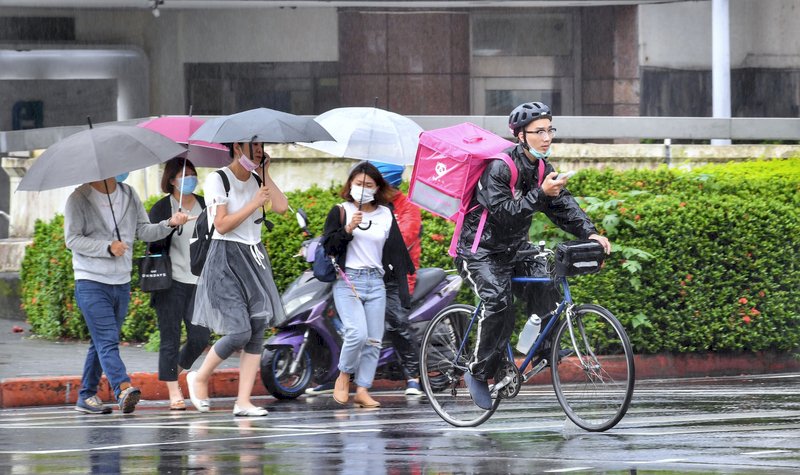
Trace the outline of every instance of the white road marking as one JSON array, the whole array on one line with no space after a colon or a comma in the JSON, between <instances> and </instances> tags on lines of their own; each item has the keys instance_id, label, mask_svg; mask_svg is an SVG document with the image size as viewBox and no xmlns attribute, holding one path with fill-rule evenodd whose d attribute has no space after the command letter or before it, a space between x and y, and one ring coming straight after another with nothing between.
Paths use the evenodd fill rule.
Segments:
<instances>
[{"instance_id":1,"label":"white road marking","mask_svg":"<svg viewBox=\"0 0 800 475\"><path fill-rule=\"evenodd\" d=\"M778 449L774 450L768 450L749 452L742 452L741 455L747 455L751 456L756 455L763 455L784 453L788 453L792 452L788 450L783 450Z\"/></svg>"},{"instance_id":2,"label":"white road marking","mask_svg":"<svg viewBox=\"0 0 800 475\"><path fill-rule=\"evenodd\" d=\"M622 462L625 464L634 465L657 464L670 463L685 462L689 459L673 458L667 458L669 459L664 459L648 461L630 461Z\"/></svg>"},{"instance_id":3,"label":"white road marking","mask_svg":"<svg viewBox=\"0 0 800 475\"><path fill-rule=\"evenodd\" d=\"M583 467L574 467L562 469L544 470L543 473L566 473L571 472L591 470L595 468L596 467L589 466L585 466Z\"/></svg>"},{"instance_id":4,"label":"white road marking","mask_svg":"<svg viewBox=\"0 0 800 475\"><path fill-rule=\"evenodd\" d=\"M197 439L180 441L149 443L117 445L87 448L71 449L46 450L30 451L0 451L0 454L39 455L67 453L84 453L108 450L116 450L134 448L151 447L170 446L214 442L223 442L260 439L267 439L279 437L291 437L310 436L324 434L358 433L373 432L382 432L378 429L364 429L362 430L336 430L320 432L312 432L289 434L278 434L243 437L236 437L205 439Z\"/></svg>"}]
</instances>

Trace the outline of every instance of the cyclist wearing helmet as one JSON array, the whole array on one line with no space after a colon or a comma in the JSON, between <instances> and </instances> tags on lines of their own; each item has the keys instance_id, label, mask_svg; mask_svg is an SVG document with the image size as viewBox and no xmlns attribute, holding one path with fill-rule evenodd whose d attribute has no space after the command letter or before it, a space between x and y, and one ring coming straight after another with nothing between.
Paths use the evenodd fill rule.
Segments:
<instances>
[{"instance_id":1,"label":"cyclist wearing helmet","mask_svg":"<svg viewBox=\"0 0 800 475\"><path fill-rule=\"evenodd\" d=\"M474 403L484 409L491 409L492 401L487 381L494 376L499 368L515 323L512 293L511 276L523 273L531 276L536 270L528 263L517 262L516 255L518 251L531 248L528 235L534 213L543 211L556 226L582 239L594 239L601 243L608 254L612 247L607 238L600 236L591 221L565 187L567 179L556 180L557 173L547 159L550 155L552 140L556 131L552 126L552 115L548 106L540 102L528 102L518 106L510 113L509 126L518 142L516 146L505 151L513 160L518 170L514 196L510 188L511 170L502 160L492 160L483 173L475 190L470 207L473 211L466 214L458 245L458 254L455 261L461 275L483 301L482 313L479 317L478 340L468 374L464 376ZM483 207L489 210L476 252L472 253L471 248L478 230ZM539 160L544 163L544 179L539 186Z\"/></svg>"}]
</instances>

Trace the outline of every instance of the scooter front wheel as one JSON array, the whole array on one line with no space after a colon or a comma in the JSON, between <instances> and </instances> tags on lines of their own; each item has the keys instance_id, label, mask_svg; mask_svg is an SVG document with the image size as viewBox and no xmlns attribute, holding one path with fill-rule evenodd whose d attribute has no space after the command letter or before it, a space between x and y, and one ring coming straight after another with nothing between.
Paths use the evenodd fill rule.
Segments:
<instances>
[{"instance_id":1,"label":"scooter front wheel","mask_svg":"<svg viewBox=\"0 0 800 475\"><path fill-rule=\"evenodd\" d=\"M305 348L297 357L296 368L292 368L295 358L292 347L281 347L273 349L264 349L261 359L261 379L268 392L278 399L294 399L303 394L306 388L310 385L314 370L313 363L310 353Z\"/></svg>"}]
</instances>

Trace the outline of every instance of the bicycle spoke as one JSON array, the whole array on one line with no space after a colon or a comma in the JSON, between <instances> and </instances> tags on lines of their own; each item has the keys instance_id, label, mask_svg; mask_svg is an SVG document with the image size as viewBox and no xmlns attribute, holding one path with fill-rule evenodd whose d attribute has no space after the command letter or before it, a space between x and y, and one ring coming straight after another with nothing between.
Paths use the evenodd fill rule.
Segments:
<instances>
[{"instance_id":1,"label":"bicycle spoke","mask_svg":"<svg viewBox=\"0 0 800 475\"><path fill-rule=\"evenodd\" d=\"M421 382L434 410L447 422L456 426L476 426L488 419L497 407L499 401L488 411L479 408L473 403L463 379L463 375L466 370L475 344L477 333L476 326L470 327L469 323L473 317L474 307L463 305L453 305L440 312L429 325L422 342L420 354Z\"/></svg>"},{"instance_id":2,"label":"bicycle spoke","mask_svg":"<svg viewBox=\"0 0 800 475\"><path fill-rule=\"evenodd\" d=\"M589 431L604 431L616 425L626 412L632 396L634 381L633 353L630 344L622 326L611 313L601 307L593 305L585 305L574 308L571 317L564 320L556 333L553 357L568 350L572 355L561 358L552 370L554 388L559 401L568 417L579 426Z\"/></svg>"}]
</instances>

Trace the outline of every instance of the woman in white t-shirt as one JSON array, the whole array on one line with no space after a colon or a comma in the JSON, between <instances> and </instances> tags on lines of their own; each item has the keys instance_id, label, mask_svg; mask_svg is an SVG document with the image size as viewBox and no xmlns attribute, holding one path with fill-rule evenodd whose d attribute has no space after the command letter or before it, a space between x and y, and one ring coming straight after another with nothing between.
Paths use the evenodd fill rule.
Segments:
<instances>
[{"instance_id":1,"label":"woman in white t-shirt","mask_svg":"<svg viewBox=\"0 0 800 475\"><path fill-rule=\"evenodd\" d=\"M231 148L234 159L230 165L222 169L231 189L226 193L222 177L217 172L209 174L204 187L207 210L215 228L204 266L197 283L193 323L206 327L223 337L214 344L198 371L188 373L187 380L191 401L197 410L205 413L211 408L208 396L208 380L215 369L234 352L241 350L238 395L233 411L234 416L267 416L266 409L254 406L250 398L259 367L265 327L281 323L285 317L279 293L273 278L270 261L261 239L262 205L282 215L288 208L287 199L269 176L267 164L261 187L254 173L262 160L270 160L261 143L234 143Z\"/></svg>"},{"instance_id":2,"label":"woman in white t-shirt","mask_svg":"<svg viewBox=\"0 0 800 475\"><path fill-rule=\"evenodd\" d=\"M354 374L357 387L354 402L357 406L371 408L381 406L367 393L373 381L380 353L384 329L386 293L384 280L397 282L402 304L408 308L410 300L407 275L414 273L414 267L393 214L388 206L395 193L374 165L362 161L353 168L340 194L347 201L332 208L326 220L324 233L325 253L336 257L337 265L342 271L334 284L333 292L336 308L344 326L345 333L338 366L340 373L334 385L333 399L340 404L346 404L349 398L350 375ZM340 207L344 209L343 221Z\"/></svg>"}]
</instances>

